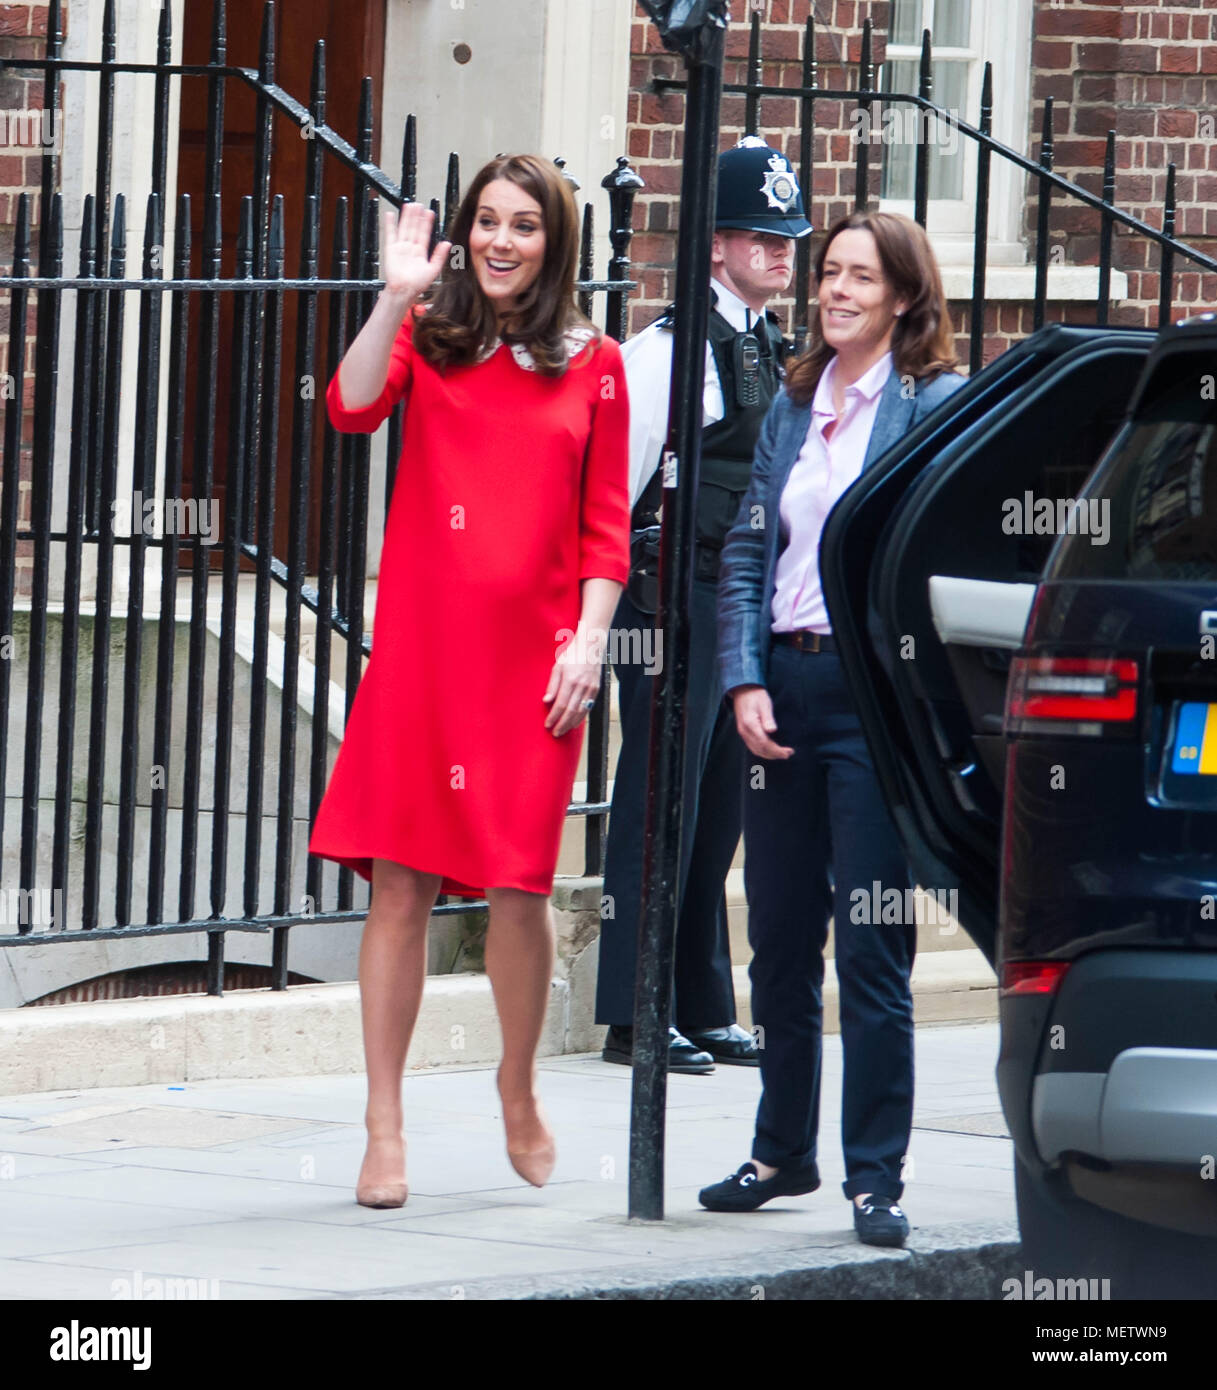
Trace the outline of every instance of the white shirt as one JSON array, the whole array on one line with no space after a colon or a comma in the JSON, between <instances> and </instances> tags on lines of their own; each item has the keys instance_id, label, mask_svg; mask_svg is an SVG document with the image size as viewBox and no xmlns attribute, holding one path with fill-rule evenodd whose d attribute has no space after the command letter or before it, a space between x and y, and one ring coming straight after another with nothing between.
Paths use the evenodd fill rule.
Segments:
<instances>
[{"instance_id":1,"label":"white shirt","mask_svg":"<svg viewBox=\"0 0 1217 1390\"><path fill-rule=\"evenodd\" d=\"M771 627L775 633L807 629L822 633L832 632L818 566L821 534L830 510L862 471L882 391L892 371L892 354L888 352L854 383L845 388L841 418L826 441L824 432L837 417L832 397L837 357L832 358L819 379L812 404L812 414L805 440L783 490L779 508L782 533L790 542L777 558Z\"/></svg>"},{"instance_id":2,"label":"white shirt","mask_svg":"<svg viewBox=\"0 0 1217 1390\"><path fill-rule=\"evenodd\" d=\"M631 510L636 504L659 463L667 441L673 346L673 331L653 324L621 345L630 401L629 479ZM713 277L710 283L717 296L717 309L738 332L744 332L756 325L760 318L735 294ZM707 342L703 402L703 429L725 417L723 397L712 348Z\"/></svg>"}]
</instances>

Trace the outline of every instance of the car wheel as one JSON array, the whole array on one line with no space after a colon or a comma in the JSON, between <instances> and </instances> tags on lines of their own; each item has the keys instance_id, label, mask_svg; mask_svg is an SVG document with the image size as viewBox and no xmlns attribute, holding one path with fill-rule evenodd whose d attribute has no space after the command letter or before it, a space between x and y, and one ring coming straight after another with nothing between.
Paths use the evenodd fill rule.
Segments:
<instances>
[{"instance_id":1,"label":"car wheel","mask_svg":"<svg viewBox=\"0 0 1217 1390\"><path fill-rule=\"evenodd\" d=\"M1100 1283L1098 1296L1116 1299L1212 1299L1217 1297L1217 1240L1191 1236L1138 1222L1080 1199L1071 1190L1063 1174L1050 1172L1040 1177L1015 1154L1015 1195L1023 1254L1032 1282L1037 1278L1110 1281L1106 1288Z\"/></svg>"}]
</instances>

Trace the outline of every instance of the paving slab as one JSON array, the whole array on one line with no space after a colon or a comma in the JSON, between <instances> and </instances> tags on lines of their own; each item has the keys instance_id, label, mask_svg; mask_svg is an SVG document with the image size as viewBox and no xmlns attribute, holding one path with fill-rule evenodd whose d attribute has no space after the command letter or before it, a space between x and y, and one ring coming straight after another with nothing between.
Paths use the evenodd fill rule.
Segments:
<instances>
[{"instance_id":1,"label":"paving slab","mask_svg":"<svg viewBox=\"0 0 1217 1390\"><path fill-rule=\"evenodd\" d=\"M840 1185L844 1175L839 1143L841 1060L839 1037L826 1037L822 1083L821 1190L738 1215L706 1213L695 1200L699 1188L732 1172L747 1156L760 1086L756 1068L719 1066L710 1077L669 1076L664 1222L628 1220L628 1135L631 1071L591 1055L542 1061L541 1091L559 1142L554 1179L540 1191L521 1182L507 1163L492 1066L459 1066L408 1074L404 1085L411 1197L401 1210L358 1207L353 1190L364 1148L365 1079L359 1074L119 1087L4 1097L0 1105L0 1298L108 1297L114 1280L188 1279L226 1299L756 1297L867 1296L980 1297L1011 1259L1015 1241L1011 1147L994 1090L997 1026L984 1022L917 1029L917 1103L903 1199L914 1233L905 1252L877 1251L858 1245Z\"/></svg>"}]
</instances>

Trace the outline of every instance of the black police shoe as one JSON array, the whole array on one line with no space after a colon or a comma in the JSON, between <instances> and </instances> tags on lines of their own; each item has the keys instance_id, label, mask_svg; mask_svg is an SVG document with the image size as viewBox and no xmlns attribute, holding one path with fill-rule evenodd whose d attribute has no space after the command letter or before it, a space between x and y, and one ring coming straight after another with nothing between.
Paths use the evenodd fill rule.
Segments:
<instances>
[{"instance_id":1,"label":"black police shoe","mask_svg":"<svg viewBox=\"0 0 1217 1390\"><path fill-rule=\"evenodd\" d=\"M707 1052L700 1050L674 1028L669 1027L668 1072L687 1074L707 1074L715 1071L714 1058ZM604 1061L628 1065L633 1065L633 1029L629 1027L609 1026L601 1056Z\"/></svg>"},{"instance_id":2,"label":"black police shoe","mask_svg":"<svg viewBox=\"0 0 1217 1390\"><path fill-rule=\"evenodd\" d=\"M736 1023L729 1026L706 1030L689 1031L687 1037L694 1046L712 1055L716 1061L732 1065L759 1066L760 1054L753 1036Z\"/></svg>"},{"instance_id":3,"label":"black police shoe","mask_svg":"<svg viewBox=\"0 0 1217 1390\"><path fill-rule=\"evenodd\" d=\"M872 1193L860 1208L851 1198L855 1230L861 1242L877 1246L894 1247L902 1246L909 1233L909 1222L902 1210L893 1198Z\"/></svg>"},{"instance_id":4,"label":"black police shoe","mask_svg":"<svg viewBox=\"0 0 1217 1390\"><path fill-rule=\"evenodd\" d=\"M775 1197L803 1195L815 1191L820 1185L818 1169L814 1162L808 1168L780 1170L770 1179L760 1180L755 1164L747 1161L737 1171L722 1182L706 1187L699 1192L698 1199L702 1206L712 1211L723 1212L751 1211Z\"/></svg>"}]
</instances>

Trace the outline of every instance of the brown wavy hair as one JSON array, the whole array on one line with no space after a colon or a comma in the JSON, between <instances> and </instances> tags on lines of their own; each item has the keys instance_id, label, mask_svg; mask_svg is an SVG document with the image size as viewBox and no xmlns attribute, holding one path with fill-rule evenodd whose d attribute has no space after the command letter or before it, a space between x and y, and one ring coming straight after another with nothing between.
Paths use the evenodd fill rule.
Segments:
<instances>
[{"instance_id":1,"label":"brown wavy hair","mask_svg":"<svg viewBox=\"0 0 1217 1390\"><path fill-rule=\"evenodd\" d=\"M454 267L451 259L425 313L420 315L413 332L414 347L428 362L439 368L472 364L496 340L523 345L531 352L539 372L548 376L563 376L568 363L564 334L574 326L593 329L597 343L604 335L578 309L574 300L581 230L571 187L554 163L534 155L496 156L477 173L461 203L452 225L451 243L465 252ZM482 290L472 263L469 240L483 191L488 184L501 178L517 185L540 205L547 248L538 274L499 333L492 303Z\"/></svg>"},{"instance_id":2,"label":"brown wavy hair","mask_svg":"<svg viewBox=\"0 0 1217 1390\"><path fill-rule=\"evenodd\" d=\"M829 249L835 237L845 230L868 230L875 239L882 270L896 297L906 299L908 306L892 327L891 347L894 372L920 381L954 369L959 364L953 346L953 332L937 262L924 229L912 219L895 213L857 211L838 220L828 231L813 266L817 285L821 282ZM785 389L797 405L809 405L821 375L836 351L823 340L818 307L810 328L808 347L789 369Z\"/></svg>"}]
</instances>

